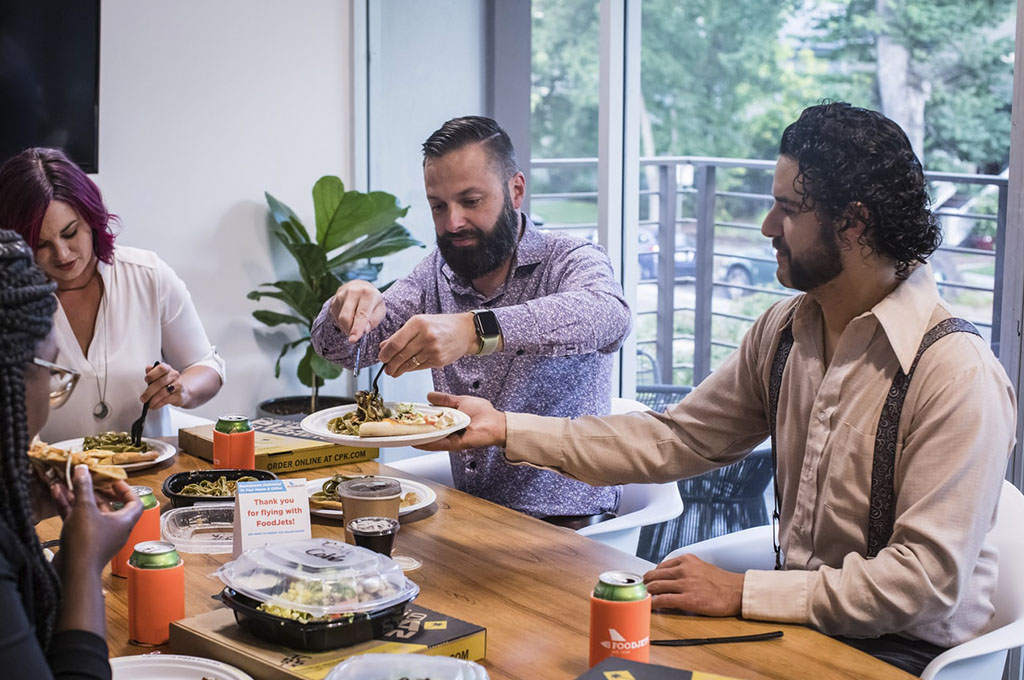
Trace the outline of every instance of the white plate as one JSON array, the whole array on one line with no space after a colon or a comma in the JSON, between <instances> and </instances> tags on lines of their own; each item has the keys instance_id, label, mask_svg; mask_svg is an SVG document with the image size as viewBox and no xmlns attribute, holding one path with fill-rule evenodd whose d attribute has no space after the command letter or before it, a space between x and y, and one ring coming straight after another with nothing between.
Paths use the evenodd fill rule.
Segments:
<instances>
[{"instance_id":1,"label":"white plate","mask_svg":"<svg viewBox=\"0 0 1024 680\"><path fill-rule=\"evenodd\" d=\"M162 462L174 456L176 452L176 448L168 442L144 437L143 442L148 443L152 450L156 450L159 454L157 458L153 460L127 464L123 464L118 466L127 471L139 470L153 466ZM73 451L83 451L83 446L84 438L77 438L63 441L50 445L57 448Z\"/></svg>"},{"instance_id":2,"label":"white plate","mask_svg":"<svg viewBox=\"0 0 1024 680\"><path fill-rule=\"evenodd\" d=\"M137 680L141 678L148 680L198 680L203 677L212 680L254 680L251 676L234 667L215 660L190 656L167 654L148 654L144 655L110 658L113 680Z\"/></svg>"},{"instance_id":3,"label":"white plate","mask_svg":"<svg viewBox=\"0 0 1024 680\"><path fill-rule=\"evenodd\" d=\"M323 410L310 415L302 420L301 425L304 430L323 439L354 447L366 447L379 448L409 446L414 446L435 441L470 425L470 417L461 411L444 407L438 407L427 404L413 403L413 408L426 414L435 415L445 411L454 415L454 423L451 427L433 432L421 434L385 437L362 437L338 434L329 430L327 426L329 421L355 409L356 405L352 404ZM385 402L386 407L394 409L396 402Z\"/></svg>"},{"instance_id":4,"label":"white plate","mask_svg":"<svg viewBox=\"0 0 1024 680\"><path fill-rule=\"evenodd\" d=\"M430 487L415 481L405 479L393 478L400 482L403 495L410 492L416 493L419 498L419 502L399 509L399 515L405 515L426 507L436 500L436 494ZM311 507L310 512L314 515L338 519L343 518L343 511ZM307 481L307 494L311 496L312 494L322 490L323 484L331 478L321 478Z\"/></svg>"}]
</instances>

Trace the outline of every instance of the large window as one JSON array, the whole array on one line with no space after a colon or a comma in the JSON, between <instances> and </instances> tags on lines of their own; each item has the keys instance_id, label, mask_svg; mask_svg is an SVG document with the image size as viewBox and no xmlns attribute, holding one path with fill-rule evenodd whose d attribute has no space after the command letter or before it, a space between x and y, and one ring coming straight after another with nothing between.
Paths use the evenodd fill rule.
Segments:
<instances>
[{"instance_id":1,"label":"large window","mask_svg":"<svg viewBox=\"0 0 1024 680\"><path fill-rule=\"evenodd\" d=\"M641 160L631 171L640 175L639 220L624 226L622 237L635 243L639 284L635 290L637 392L648 401L677 399L722 362L752 322L768 305L791 293L776 283L771 245L760 233L760 223L771 204L770 188L779 135L803 108L824 99L839 99L884 112L904 127L928 170L934 208L941 219L945 242L931 260L942 295L955 313L974 322L998 350L1000 290L1000 227L1005 225L1015 4L1010 0L642 0L641 19L639 126L625 133L638 135ZM532 211L549 228L569 228L593 239L596 230L598 91L599 0L533 0Z\"/></svg>"}]
</instances>

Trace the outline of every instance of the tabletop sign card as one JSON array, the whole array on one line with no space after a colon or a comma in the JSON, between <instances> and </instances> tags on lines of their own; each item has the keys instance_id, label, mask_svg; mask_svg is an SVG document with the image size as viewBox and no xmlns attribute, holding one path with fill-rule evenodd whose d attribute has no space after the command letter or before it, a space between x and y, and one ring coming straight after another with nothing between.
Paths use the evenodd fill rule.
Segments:
<instances>
[{"instance_id":1,"label":"tabletop sign card","mask_svg":"<svg viewBox=\"0 0 1024 680\"><path fill-rule=\"evenodd\" d=\"M269 544L311 538L310 515L305 479L278 479L262 481L242 482L237 483L234 520L233 557L237 558L243 551Z\"/></svg>"}]
</instances>

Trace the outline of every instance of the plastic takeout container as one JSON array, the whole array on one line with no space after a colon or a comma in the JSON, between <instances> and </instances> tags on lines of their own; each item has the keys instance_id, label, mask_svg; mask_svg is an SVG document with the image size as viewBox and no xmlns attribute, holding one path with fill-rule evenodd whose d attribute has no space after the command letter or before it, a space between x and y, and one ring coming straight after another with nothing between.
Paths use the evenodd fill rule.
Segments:
<instances>
[{"instance_id":1,"label":"plastic takeout container","mask_svg":"<svg viewBox=\"0 0 1024 680\"><path fill-rule=\"evenodd\" d=\"M165 497L169 499L175 508L189 506L200 503L234 502L234 495L221 496L187 495L181 493L185 486L192 483L199 483L203 481L214 483L221 477L225 477L229 481L236 481L241 477L253 477L260 481L278 479L277 474L266 470L248 469L211 469L207 470L195 470L176 473L167 477L163 483L161 490Z\"/></svg>"},{"instance_id":2,"label":"plastic takeout container","mask_svg":"<svg viewBox=\"0 0 1024 680\"><path fill-rule=\"evenodd\" d=\"M391 558L360 547L329 539L316 538L262 546L242 553L237 559L222 566L216 573L223 583L233 590L264 604L307 613L315 617L382 610L396 603L410 600L418 594L419 587L403 575L401 568Z\"/></svg>"},{"instance_id":3,"label":"plastic takeout container","mask_svg":"<svg viewBox=\"0 0 1024 680\"><path fill-rule=\"evenodd\" d=\"M449 657L431 656L416 654L378 654L370 653L351 657L341 662L330 671L324 680L410 680L424 678L432 680L489 680L488 674L482 666L473 662Z\"/></svg>"},{"instance_id":4,"label":"plastic takeout container","mask_svg":"<svg viewBox=\"0 0 1024 680\"><path fill-rule=\"evenodd\" d=\"M162 513L160 520L161 535L164 540L173 543L179 552L197 554L223 554L232 552L233 536L234 503L207 503L203 502L192 506L175 508Z\"/></svg>"},{"instance_id":5,"label":"plastic takeout container","mask_svg":"<svg viewBox=\"0 0 1024 680\"><path fill-rule=\"evenodd\" d=\"M276 644L304 651L323 651L356 644L379 637L396 628L402 621L408 600L400 602L378 611L353 614L334 620L303 623L277 616L259 609L260 602L225 587L219 595L220 600L233 610L236 621L240 627L257 637Z\"/></svg>"},{"instance_id":6,"label":"plastic takeout container","mask_svg":"<svg viewBox=\"0 0 1024 680\"><path fill-rule=\"evenodd\" d=\"M237 559L222 566L216 573L225 586L219 598L233 609L237 623L257 637L302 650L320 651L358 643L382 635L400 624L407 605L419 593L419 587L404 576L400 567L390 558L366 549L329 539L318 538L267 545L244 552Z\"/></svg>"}]
</instances>

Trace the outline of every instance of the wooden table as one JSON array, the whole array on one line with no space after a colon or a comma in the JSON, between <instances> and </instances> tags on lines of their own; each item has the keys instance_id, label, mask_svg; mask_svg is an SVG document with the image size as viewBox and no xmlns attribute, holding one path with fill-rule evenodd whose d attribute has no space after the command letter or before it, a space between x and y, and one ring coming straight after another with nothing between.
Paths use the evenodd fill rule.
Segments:
<instances>
[{"instance_id":1,"label":"wooden table","mask_svg":"<svg viewBox=\"0 0 1024 680\"><path fill-rule=\"evenodd\" d=\"M487 628L487 656L482 662L494 680L575 678L588 669L588 636L589 594L601 572L614 569L643 573L649 563L564 529L373 462L310 470L283 476L318 478L340 471L382 474L417 479L437 491L437 504L403 517L395 552L420 559L424 566L408 575L422 588L416 602ZM705 637L746 634L782 629L786 634L781 640L677 648L651 647L651 662L679 668L705 671L744 679L809 677L818 680L841 678L905 679L913 676L803 626L655 613L652 618L652 638ZM208 577L229 555L211 556L186 554L186 616L192 616L222 606L210 597L220 590L219 582ZM108 641L112 657L153 651L127 643L127 581L110 576L109 569L104 575L108 609ZM171 507L160 491L161 482L173 472L210 467L205 461L180 453L174 459L130 476L129 483L152 486L164 509ZM313 517L312 535L343 539L341 522ZM56 519L40 524L40 536L45 540L60 534Z\"/></svg>"}]
</instances>

